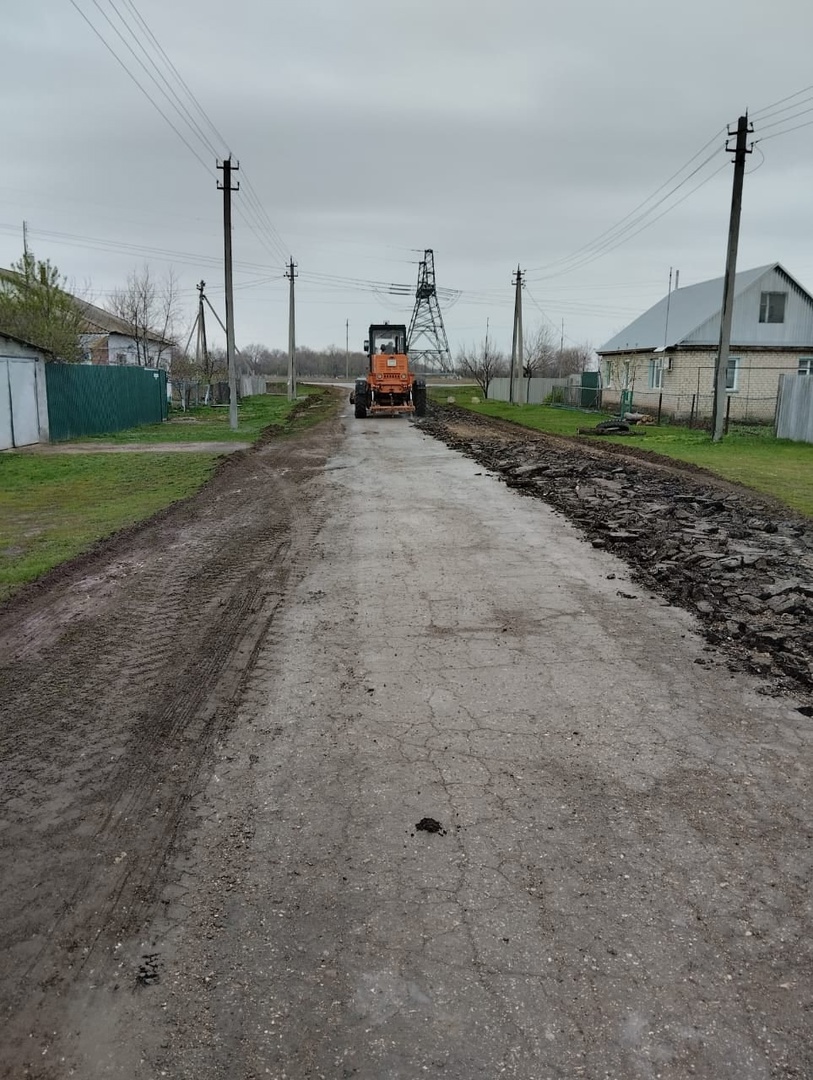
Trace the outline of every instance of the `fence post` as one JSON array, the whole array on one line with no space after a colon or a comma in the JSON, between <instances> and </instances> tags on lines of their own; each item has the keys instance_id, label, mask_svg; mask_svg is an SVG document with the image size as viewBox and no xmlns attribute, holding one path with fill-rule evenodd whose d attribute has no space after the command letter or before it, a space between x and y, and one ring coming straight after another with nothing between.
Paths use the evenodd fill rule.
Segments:
<instances>
[{"instance_id":1,"label":"fence post","mask_svg":"<svg viewBox=\"0 0 813 1080\"><path fill-rule=\"evenodd\" d=\"M724 426L724 434L728 434L729 427L729 423L731 404L731 395L728 395L726 405L725 419Z\"/></svg>"},{"instance_id":2,"label":"fence post","mask_svg":"<svg viewBox=\"0 0 813 1080\"><path fill-rule=\"evenodd\" d=\"M657 424L659 427L661 421L663 394L661 391L659 394L657 416Z\"/></svg>"},{"instance_id":3,"label":"fence post","mask_svg":"<svg viewBox=\"0 0 813 1080\"><path fill-rule=\"evenodd\" d=\"M778 437L779 418L780 406L785 378L785 373L781 373L778 379L777 394L775 402L774 417L773 425L774 431L774 435Z\"/></svg>"},{"instance_id":4,"label":"fence post","mask_svg":"<svg viewBox=\"0 0 813 1080\"><path fill-rule=\"evenodd\" d=\"M689 426L694 428L695 420L696 394L692 394L690 413Z\"/></svg>"}]
</instances>

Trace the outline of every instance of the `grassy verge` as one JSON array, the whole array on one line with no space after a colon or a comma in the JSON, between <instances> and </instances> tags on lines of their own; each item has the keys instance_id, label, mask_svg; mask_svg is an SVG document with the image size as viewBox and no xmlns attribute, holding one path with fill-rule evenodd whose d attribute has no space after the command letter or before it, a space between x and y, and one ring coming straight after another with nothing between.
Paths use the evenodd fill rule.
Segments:
<instances>
[{"instance_id":1,"label":"grassy verge","mask_svg":"<svg viewBox=\"0 0 813 1080\"><path fill-rule=\"evenodd\" d=\"M195 492L209 477L218 459L210 453L102 454L55 455L0 454L0 599L5 599L18 585L32 580L89 547L93 542L123 527L144 519L166 506Z\"/></svg>"},{"instance_id":2,"label":"grassy verge","mask_svg":"<svg viewBox=\"0 0 813 1080\"><path fill-rule=\"evenodd\" d=\"M769 428L733 426L729 435L720 444L714 444L707 433L675 425L665 424L659 427L646 427L642 436L610 438L606 440L648 451L708 469L722 478L742 484L764 494L772 496L805 515L813 517L813 445L776 439ZM453 392L445 388L431 392L431 399L442 404L452 395L458 405L477 413L509 420L535 430L562 436L576 436L580 427L589 427L606 418L600 414L540 405L518 405L489 401L473 404L472 397L478 395L475 387L456 387Z\"/></svg>"},{"instance_id":3,"label":"grassy verge","mask_svg":"<svg viewBox=\"0 0 813 1080\"><path fill-rule=\"evenodd\" d=\"M263 395L243 399L238 409L238 429L234 432L229 425L229 406L198 407L185 411L173 410L167 422L139 427L79 440L119 444L212 441L254 442L263 430L271 426L284 426L294 405L283 396Z\"/></svg>"},{"instance_id":4,"label":"grassy verge","mask_svg":"<svg viewBox=\"0 0 813 1080\"><path fill-rule=\"evenodd\" d=\"M143 520L167 506L194 493L209 478L219 458L213 452L159 453L109 453L33 454L24 452L0 454L0 600L5 599L20 585L33 580L116 530ZM255 442L268 428L288 432L306 429L325 417L336 405L329 392L308 389L306 399L291 404L285 397L261 396L244 399L240 409L238 432L229 429L228 408L194 410L162 424L136 428L88 440L135 446L176 442Z\"/></svg>"}]
</instances>

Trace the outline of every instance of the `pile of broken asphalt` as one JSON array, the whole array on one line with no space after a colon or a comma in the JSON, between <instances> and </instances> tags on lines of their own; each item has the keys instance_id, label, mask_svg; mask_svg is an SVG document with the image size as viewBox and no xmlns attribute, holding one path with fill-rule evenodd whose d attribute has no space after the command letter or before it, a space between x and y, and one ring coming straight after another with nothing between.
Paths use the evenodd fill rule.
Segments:
<instances>
[{"instance_id":1,"label":"pile of broken asphalt","mask_svg":"<svg viewBox=\"0 0 813 1080\"><path fill-rule=\"evenodd\" d=\"M434 409L420 423L421 429L475 460L524 494L547 502L582 530L597 548L605 549L625 560L638 584L699 616L708 643L726 654L731 671L748 671L768 679L773 686L800 699L803 713L813 715L813 525L787 508L698 470L630 454L626 447L585 445L579 440L548 436L448 406Z\"/></svg>"}]
</instances>

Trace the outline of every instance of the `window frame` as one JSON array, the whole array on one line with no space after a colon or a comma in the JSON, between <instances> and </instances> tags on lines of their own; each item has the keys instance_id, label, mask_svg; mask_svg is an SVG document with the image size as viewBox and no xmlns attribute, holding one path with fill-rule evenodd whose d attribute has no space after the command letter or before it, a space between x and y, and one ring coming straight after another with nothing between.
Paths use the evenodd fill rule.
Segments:
<instances>
[{"instance_id":1,"label":"window frame","mask_svg":"<svg viewBox=\"0 0 813 1080\"><path fill-rule=\"evenodd\" d=\"M767 290L760 293L759 324L772 324L779 325L784 324L786 314L788 293L775 290ZM773 312L773 305L777 302L771 298L782 297L781 308L781 318L775 318L771 317Z\"/></svg>"},{"instance_id":2,"label":"window frame","mask_svg":"<svg viewBox=\"0 0 813 1080\"><path fill-rule=\"evenodd\" d=\"M813 376L813 356L807 357L799 357L798 360L797 375Z\"/></svg>"},{"instance_id":3,"label":"window frame","mask_svg":"<svg viewBox=\"0 0 813 1080\"><path fill-rule=\"evenodd\" d=\"M739 390L739 378L741 366L741 357L729 355L726 370L726 393L729 394L737 393ZM728 385L729 371L733 372L732 386Z\"/></svg>"},{"instance_id":4,"label":"window frame","mask_svg":"<svg viewBox=\"0 0 813 1080\"><path fill-rule=\"evenodd\" d=\"M650 358L648 365L648 389L661 391L663 388L663 360L656 358Z\"/></svg>"}]
</instances>

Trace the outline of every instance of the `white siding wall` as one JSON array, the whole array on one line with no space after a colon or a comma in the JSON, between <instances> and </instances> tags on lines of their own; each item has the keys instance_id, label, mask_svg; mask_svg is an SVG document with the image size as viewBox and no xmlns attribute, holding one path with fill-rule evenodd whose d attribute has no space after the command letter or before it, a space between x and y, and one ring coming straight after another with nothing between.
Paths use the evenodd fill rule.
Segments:
<instances>
[{"instance_id":1,"label":"white siding wall","mask_svg":"<svg viewBox=\"0 0 813 1080\"><path fill-rule=\"evenodd\" d=\"M44 361L32 349L29 356L19 355L26 348L0 339L0 450L48 441L48 419Z\"/></svg>"},{"instance_id":2,"label":"white siding wall","mask_svg":"<svg viewBox=\"0 0 813 1080\"><path fill-rule=\"evenodd\" d=\"M122 364L133 365L139 364L139 357L135 341L132 337L115 333L110 333L108 339L109 364L114 365ZM151 367L159 367L160 349L158 343L150 343L149 350L150 361L144 366Z\"/></svg>"}]
</instances>

